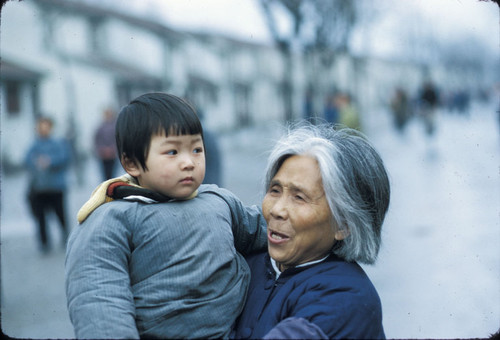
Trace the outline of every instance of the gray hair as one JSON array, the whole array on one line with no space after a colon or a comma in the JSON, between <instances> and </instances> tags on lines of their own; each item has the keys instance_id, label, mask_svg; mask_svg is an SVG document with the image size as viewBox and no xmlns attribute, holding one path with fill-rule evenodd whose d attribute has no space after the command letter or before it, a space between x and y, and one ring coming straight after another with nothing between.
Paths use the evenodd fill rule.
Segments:
<instances>
[{"instance_id":1,"label":"gray hair","mask_svg":"<svg viewBox=\"0 0 500 340\"><path fill-rule=\"evenodd\" d=\"M267 192L271 181L278 171L285 160L293 155L309 155L317 160L326 197L334 220L339 229L348 231L348 236L333 247L332 252L347 261L354 261L370 264L375 263L381 245L381 227L390 202L390 186L388 176L381 157L363 134L356 130L343 127L326 124L316 126L309 124L303 123L296 126L291 126L286 134L277 142L268 159L265 182Z\"/></svg>"}]
</instances>

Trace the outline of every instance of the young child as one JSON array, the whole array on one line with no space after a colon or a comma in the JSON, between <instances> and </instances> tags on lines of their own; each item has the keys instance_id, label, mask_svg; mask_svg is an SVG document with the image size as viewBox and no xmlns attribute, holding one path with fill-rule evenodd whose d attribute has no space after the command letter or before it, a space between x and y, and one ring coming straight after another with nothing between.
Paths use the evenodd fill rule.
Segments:
<instances>
[{"instance_id":1,"label":"young child","mask_svg":"<svg viewBox=\"0 0 500 340\"><path fill-rule=\"evenodd\" d=\"M205 171L205 159L202 126L193 108L185 101L172 95L161 93L150 93L138 97L120 111L116 127L116 142L122 165L129 176L104 182L80 211L78 218L82 222L70 235L66 258L66 291L69 314L77 338L225 338L243 307L249 282L249 269L242 255L266 249L266 225L259 207L246 207L230 192L214 185L201 185Z\"/></svg>"}]
</instances>

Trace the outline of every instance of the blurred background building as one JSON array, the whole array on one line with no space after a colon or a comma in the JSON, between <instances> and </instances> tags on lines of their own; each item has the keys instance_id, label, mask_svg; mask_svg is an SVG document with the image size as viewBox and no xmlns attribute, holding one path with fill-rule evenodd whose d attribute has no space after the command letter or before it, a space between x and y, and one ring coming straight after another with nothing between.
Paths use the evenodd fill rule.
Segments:
<instances>
[{"instance_id":1,"label":"blurred background building","mask_svg":"<svg viewBox=\"0 0 500 340\"><path fill-rule=\"evenodd\" d=\"M36 117L47 114L55 120L54 135L68 139L73 149L73 161L68 180L68 218L74 229L76 213L102 178L93 140L105 110L117 111L133 98L147 91L166 91L189 99L202 113L204 128L220 141L223 186L235 193L246 204L260 204L263 195L261 185L267 154L285 123L303 119L338 122L343 111L356 112L362 128L382 155L391 177L391 205L384 227L384 242L377 266L366 268L381 296L387 338L483 338L498 330L500 286L498 242L500 235L500 149L500 9L494 1L460 0L381 0L373 1L327 0L12 0L3 2L0 24L1 235L1 331L15 338L70 338L74 336L67 312L64 285L64 249L55 249L43 256L35 247L35 229L26 200L27 177L22 164L25 153L34 138ZM435 101L431 111L426 103L429 88L434 89Z\"/></svg>"},{"instance_id":2,"label":"blurred background building","mask_svg":"<svg viewBox=\"0 0 500 340\"><path fill-rule=\"evenodd\" d=\"M23 129L30 131L38 114L49 114L57 121L56 129L71 141L78 160L85 160L92 151L92 136L105 107L119 108L138 95L148 91L165 91L187 98L204 112L206 127L219 131L264 124L270 121L288 121L304 118L303 108L307 93L314 118L323 118L323 103L330 94L344 92L353 96L365 126L372 124L371 111L386 104L394 87L404 85L406 92L414 94L425 80L432 79L440 89L462 89L473 95L492 88L492 72L488 70L496 54L476 51L473 56L452 46L441 46L438 54L426 53L428 44L440 44L434 40L421 42L430 36L422 33L407 37L408 45L400 45L398 49L407 49L407 55L381 58L369 52L371 42L362 41L359 51L352 51L354 33L381 16L374 5L345 1L254 1L254 5L260 8L270 33L270 42L239 39L226 35L200 31L194 32L172 27L157 14L141 11L132 12L134 2L54 0L26 0L21 2L8 1L2 9L1 34L2 166L6 173L19 167L28 138L16 138ZM280 31L280 11L285 13L294 29L286 33ZM155 10L168 12L168 7L157 4ZM362 28L365 40L370 39L368 28ZM470 48L485 48L477 43ZM414 26L426 23L416 21ZM499 71L497 58L495 68Z\"/></svg>"}]
</instances>

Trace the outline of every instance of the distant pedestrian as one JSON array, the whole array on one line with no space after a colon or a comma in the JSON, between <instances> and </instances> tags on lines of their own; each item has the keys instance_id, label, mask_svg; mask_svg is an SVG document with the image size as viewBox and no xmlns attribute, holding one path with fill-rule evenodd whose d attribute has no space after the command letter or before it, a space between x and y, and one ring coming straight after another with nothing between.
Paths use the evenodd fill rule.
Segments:
<instances>
[{"instance_id":1,"label":"distant pedestrian","mask_svg":"<svg viewBox=\"0 0 500 340\"><path fill-rule=\"evenodd\" d=\"M457 110L457 112L466 116L470 115L469 114L470 100L469 92L465 89L459 89L454 95L453 99L454 103L453 108Z\"/></svg>"},{"instance_id":2,"label":"distant pedestrian","mask_svg":"<svg viewBox=\"0 0 500 340\"><path fill-rule=\"evenodd\" d=\"M104 180L107 180L114 177L114 171L117 161L117 152L115 138L115 127L116 123L115 112L111 109L107 108L103 114L103 120L96 132L94 138L94 143L95 151L101 166L102 176Z\"/></svg>"},{"instance_id":3,"label":"distant pedestrian","mask_svg":"<svg viewBox=\"0 0 500 340\"><path fill-rule=\"evenodd\" d=\"M342 93L337 96L336 101L339 112L339 123L347 127L361 131L361 126L358 112L357 111L352 102L350 95L346 93Z\"/></svg>"},{"instance_id":4,"label":"distant pedestrian","mask_svg":"<svg viewBox=\"0 0 500 340\"><path fill-rule=\"evenodd\" d=\"M203 140L205 148L205 155L206 169L203 184L215 184L222 188L223 177L222 174L222 152L219 144L218 137L215 132L203 125ZM197 108L198 117L203 124L205 121L205 113L202 109Z\"/></svg>"},{"instance_id":5,"label":"distant pedestrian","mask_svg":"<svg viewBox=\"0 0 500 340\"><path fill-rule=\"evenodd\" d=\"M395 91L392 98L391 97L390 107L393 115L393 119L394 125L398 132L403 132L407 122L410 117L408 97L405 90L399 86Z\"/></svg>"},{"instance_id":6,"label":"distant pedestrian","mask_svg":"<svg viewBox=\"0 0 500 340\"><path fill-rule=\"evenodd\" d=\"M338 108L336 104L336 94L332 93L327 96L325 103L324 112L324 118L326 122L334 124L338 123L339 119L339 115Z\"/></svg>"},{"instance_id":7,"label":"distant pedestrian","mask_svg":"<svg viewBox=\"0 0 500 340\"><path fill-rule=\"evenodd\" d=\"M303 110L304 108L303 117L304 119L314 124L316 123L316 119L314 109L313 96L313 92L311 88L308 88L305 93L304 99Z\"/></svg>"},{"instance_id":8,"label":"distant pedestrian","mask_svg":"<svg viewBox=\"0 0 500 340\"><path fill-rule=\"evenodd\" d=\"M63 244L65 245L68 234L68 227L66 221L65 205L66 175L67 169L70 163L70 150L69 146L65 140L52 137L53 122L50 118L42 117L37 120L37 130L38 136L30 148L25 159L25 165L29 173L28 199L32 213L38 224L40 248L43 253L49 252L50 244L47 232L47 220L46 215L49 210L53 210L58 218L61 227Z\"/></svg>"},{"instance_id":9,"label":"distant pedestrian","mask_svg":"<svg viewBox=\"0 0 500 340\"><path fill-rule=\"evenodd\" d=\"M204 184L215 184L221 187L222 185L222 169L221 152L216 134L208 129L204 129L203 133L204 137L205 152L206 166L206 170L205 177L203 181Z\"/></svg>"},{"instance_id":10,"label":"distant pedestrian","mask_svg":"<svg viewBox=\"0 0 500 340\"><path fill-rule=\"evenodd\" d=\"M438 104L438 94L436 89L432 82L429 81L424 84L420 94L420 114L424 124L426 134L430 137L434 135L435 129L435 111Z\"/></svg>"}]
</instances>

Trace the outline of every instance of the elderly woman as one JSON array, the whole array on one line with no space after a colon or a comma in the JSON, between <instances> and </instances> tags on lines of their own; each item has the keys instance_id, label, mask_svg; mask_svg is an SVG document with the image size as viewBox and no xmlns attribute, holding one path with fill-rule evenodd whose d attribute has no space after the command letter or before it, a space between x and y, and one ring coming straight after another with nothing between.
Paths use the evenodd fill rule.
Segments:
<instances>
[{"instance_id":1,"label":"elderly woman","mask_svg":"<svg viewBox=\"0 0 500 340\"><path fill-rule=\"evenodd\" d=\"M257 254L247 260L253 273L245 308L236 325L233 336L237 338L384 338L381 303L376 290L366 274L357 262L371 264L375 262L381 242L381 227L389 204L390 188L388 177L381 158L370 144L359 132L349 129L336 129L329 125L305 126L295 128L279 141L270 155L266 179L267 192L262 204L263 213L268 225L268 253Z\"/></svg>"}]
</instances>

